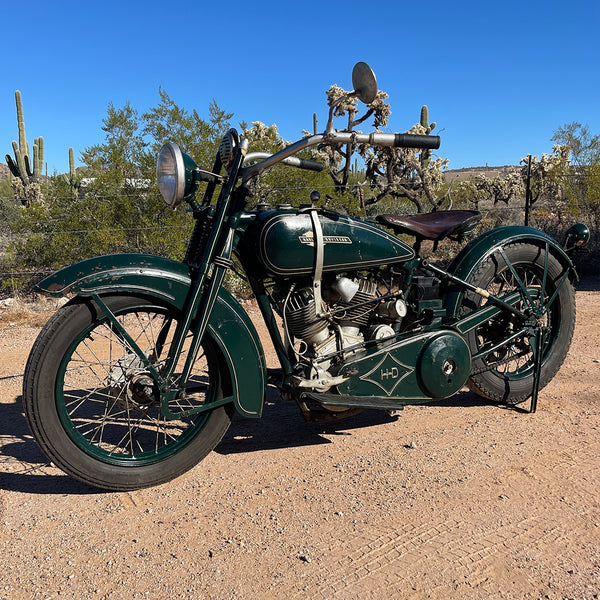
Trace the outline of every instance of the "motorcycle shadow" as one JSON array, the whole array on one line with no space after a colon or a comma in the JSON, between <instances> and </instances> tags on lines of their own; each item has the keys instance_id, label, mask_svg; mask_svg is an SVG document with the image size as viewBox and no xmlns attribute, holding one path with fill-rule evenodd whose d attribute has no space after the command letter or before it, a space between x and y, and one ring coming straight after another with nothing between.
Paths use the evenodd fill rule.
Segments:
<instances>
[{"instance_id":1,"label":"motorcycle shadow","mask_svg":"<svg viewBox=\"0 0 600 600\"><path fill-rule=\"evenodd\" d=\"M391 415L386 411L367 409L356 415L334 421L319 423L309 423L305 422L295 402L282 400L276 390L269 388L262 419L235 418L219 445L215 448L215 452L223 455L298 447L303 447L333 443L325 436L338 435L353 435L351 431L394 422L402 417L402 413ZM450 398L430 401L427 405L433 407L464 407L487 406L501 407L502 406L480 397L469 391L464 391Z\"/></svg>"},{"instance_id":2,"label":"motorcycle shadow","mask_svg":"<svg viewBox=\"0 0 600 600\"><path fill-rule=\"evenodd\" d=\"M101 493L97 489L77 481L66 475L49 473L45 470L56 471L35 442L29 431L22 409L22 398L18 395L11 404L4 403L0 404L0 490L23 492L34 494L90 494Z\"/></svg>"},{"instance_id":3,"label":"motorcycle shadow","mask_svg":"<svg viewBox=\"0 0 600 600\"><path fill-rule=\"evenodd\" d=\"M338 435L352 435L352 431L393 422L402 416L390 416L386 411L367 410L348 418L322 423L306 423L295 403L283 401L275 390L269 389L263 418L254 420L236 417L215 452L224 455L333 443L327 436ZM15 397L13 403L0 403L0 490L13 491L34 494L67 494L84 495L101 494L102 490L89 486L61 473L56 473L57 469L51 465L31 436L22 409L21 397ZM450 398L429 402L428 406L447 407L470 407L490 405L501 407L470 392L462 392Z\"/></svg>"},{"instance_id":4,"label":"motorcycle shadow","mask_svg":"<svg viewBox=\"0 0 600 600\"><path fill-rule=\"evenodd\" d=\"M600 291L600 276L594 275L589 275L580 277L579 281L575 283L575 287L576 291L582 292L589 291Z\"/></svg>"}]
</instances>

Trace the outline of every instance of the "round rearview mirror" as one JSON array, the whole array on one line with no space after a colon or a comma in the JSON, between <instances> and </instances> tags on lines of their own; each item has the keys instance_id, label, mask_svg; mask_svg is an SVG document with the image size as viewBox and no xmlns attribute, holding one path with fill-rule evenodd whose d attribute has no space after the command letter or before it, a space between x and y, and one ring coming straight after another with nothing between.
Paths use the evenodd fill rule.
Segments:
<instances>
[{"instance_id":1,"label":"round rearview mirror","mask_svg":"<svg viewBox=\"0 0 600 600\"><path fill-rule=\"evenodd\" d=\"M369 65L364 62L359 62L353 67L352 77L352 81L354 89L354 93L364 104L370 104L375 98L377 94L377 84L375 74Z\"/></svg>"}]
</instances>

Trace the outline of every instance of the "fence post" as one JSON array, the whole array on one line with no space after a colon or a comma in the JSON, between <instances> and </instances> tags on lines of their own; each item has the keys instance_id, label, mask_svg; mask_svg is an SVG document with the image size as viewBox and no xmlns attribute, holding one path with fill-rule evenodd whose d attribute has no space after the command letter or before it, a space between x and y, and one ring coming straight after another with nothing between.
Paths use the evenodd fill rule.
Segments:
<instances>
[{"instance_id":1,"label":"fence post","mask_svg":"<svg viewBox=\"0 0 600 600\"><path fill-rule=\"evenodd\" d=\"M526 185L525 212L525 226L529 226L529 216L531 204L531 189L530 185L531 177L531 162L532 158L530 154L528 156L528 163Z\"/></svg>"}]
</instances>

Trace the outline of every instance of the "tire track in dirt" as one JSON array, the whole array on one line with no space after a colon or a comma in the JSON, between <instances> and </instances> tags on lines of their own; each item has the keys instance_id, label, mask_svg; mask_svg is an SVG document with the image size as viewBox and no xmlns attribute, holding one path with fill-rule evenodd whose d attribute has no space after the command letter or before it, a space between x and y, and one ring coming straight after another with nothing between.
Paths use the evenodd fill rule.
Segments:
<instances>
[{"instance_id":1,"label":"tire track in dirt","mask_svg":"<svg viewBox=\"0 0 600 600\"><path fill-rule=\"evenodd\" d=\"M509 478L522 474L534 480L538 485L543 484L554 486L557 479L562 482L562 487L568 488L570 496L586 497L586 505L600 508L600 497L597 492L600 488L600 470L598 469L600 452L600 443L595 443L576 448L572 450L563 450L555 454L556 459L550 462L546 460L547 456L535 457L529 462L528 466L520 468L518 473L512 473Z\"/></svg>"},{"instance_id":2,"label":"tire track in dirt","mask_svg":"<svg viewBox=\"0 0 600 600\"><path fill-rule=\"evenodd\" d=\"M489 578L489 574L493 569L492 558L499 553L509 553L512 547L530 545L533 540L542 547L561 539L565 535L558 526L548 527L548 519L544 516L520 518L495 530L486 527L473 535L471 524L465 521L445 521L432 525L421 525L405 527L401 532L392 531L369 544L358 549L344 561L341 574L322 589L323 598L367 597L378 598L384 597L392 591L406 597L417 593L418 584L424 574L435 570L442 583L435 587L431 586L431 578L428 589L429 595L437 589L447 590L439 597L444 597L452 581L468 579L470 584L475 587ZM460 536L463 530L467 537Z\"/></svg>"},{"instance_id":3,"label":"tire track in dirt","mask_svg":"<svg viewBox=\"0 0 600 600\"><path fill-rule=\"evenodd\" d=\"M6 539L7 535L6 530L5 516L6 512L6 503L3 497L0 495L0 541Z\"/></svg>"},{"instance_id":4,"label":"tire track in dirt","mask_svg":"<svg viewBox=\"0 0 600 600\"><path fill-rule=\"evenodd\" d=\"M534 553L558 552L566 539L573 534L564 512L556 504L520 515L518 510L525 511L527 507L515 507L515 514L498 520L498 516L481 509L472 511L470 520L445 519L435 523L421 522L430 515L415 515L413 511L402 514L402 519L418 517L422 521L383 528L380 523L379 535L372 537L359 537L347 541L346 547L355 547L339 564L326 585L319 590L319 597L328 598L380 597L389 596L391 590L403 597L420 596L417 590L422 577L429 573L428 598L443 598L453 591L453 584L467 581L473 590L493 579L499 563L509 563L513 558L515 553L525 548ZM478 486L484 492L492 487L491 479L504 478L505 484L516 478L534 478L537 485L555 486L558 473L562 482L560 488L569 490L569 494L590 497L600 489L598 466L600 442L556 453L548 452L528 460L528 466L517 470L513 467L500 474L494 473L491 478L481 479ZM577 512L577 519L593 521L592 517L598 512L598 499ZM444 514L458 513L459 505L455 502L444 507ZM431 571L436 571L438 585L432 586Z\"/></svg>"}]
</instances>

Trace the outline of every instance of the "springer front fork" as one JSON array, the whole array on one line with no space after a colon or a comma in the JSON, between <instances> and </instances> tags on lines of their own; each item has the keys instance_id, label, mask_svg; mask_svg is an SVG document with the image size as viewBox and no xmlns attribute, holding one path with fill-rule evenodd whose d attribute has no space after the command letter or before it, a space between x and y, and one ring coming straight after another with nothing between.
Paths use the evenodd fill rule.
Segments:
<instances>
[{"instance_id":1,"label":"springer front fork","mask_svg":"<svg viewBox=\"0 0 600 600\"><path fill-rule=\"evenodd\" d=\"M194 265L194 275L182 319L178 321L170 351L163 366L157 368L157 356L147 356L98 295L91 296L105 314L114 329L122 338L125 343L140 359L145 369L155 382L160 396L161 413L168 420L179 419L196 413L205 412L232 401L231 397L219 399L209 398L208 402L187 410L173 411L171 407L177 405L177 400L185 397L187 385L227 270L232 266L233 245L236 225L232 213L238 204L244 201L244 190L239 190L240 198L236 198L233 190L246 150L245 145L240 145L226 183L221 190L212 219L211 227L199 265ZM190 330L193 334L181 375L177 374L177 386L171 384ZM167 319L158 335L156 354L162 350L172 322ZM210 199L205 197L203 204L210 204ZM193 201L196 208L201 208Z\"/></svg>"}]
</instances>

